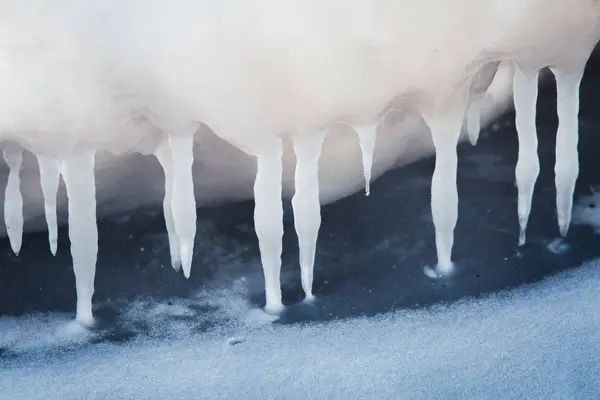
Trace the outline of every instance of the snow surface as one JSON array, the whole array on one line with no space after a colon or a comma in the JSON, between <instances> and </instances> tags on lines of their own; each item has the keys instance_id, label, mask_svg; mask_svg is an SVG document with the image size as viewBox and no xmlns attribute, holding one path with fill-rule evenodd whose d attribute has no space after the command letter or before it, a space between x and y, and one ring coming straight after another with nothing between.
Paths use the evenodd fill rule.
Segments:
<instances>
[{"instance_id":1,"label":"snow surface","mask_svg":"<svg viewBox=\"0 0 600 400\"><path fill-rule=\"evenodd\" d=\"M591 399L600 397L600 341L597 334L600 328L600 259L532 285L476 299L467 299L456 303L371 317L323 323L286 326L268 323L272 317L249 307L238 283L233 290L204 291L189 299L164 304L145 299L129 305L119 317L138 330L136 338L116 345L78 327L64 315L45 315L0 319L0 346L4 351L0 381L2 397L9 399L157 399L334 398L447 399L458 398L481 399ZM212 321L212 328L198 330L198 326Z\"/></svg>"}]
</instances>

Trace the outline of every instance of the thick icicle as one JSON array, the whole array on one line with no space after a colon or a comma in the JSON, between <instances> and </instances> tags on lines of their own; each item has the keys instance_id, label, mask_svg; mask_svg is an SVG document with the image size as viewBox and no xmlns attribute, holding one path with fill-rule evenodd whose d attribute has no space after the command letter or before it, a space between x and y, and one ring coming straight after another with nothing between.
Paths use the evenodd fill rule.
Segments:
<instances>
[{"instance_id":1,"label":"thick icicle","mask_svg":"<svg viewBox=\"0 0 600 400\"><path fill-rule=\"evenodd\" d=\"M193 134L179 136L173 135L169 135L168 142L171 152L172 170L172 184L171 207L174 227L179 244L179 254L181 258L181 263L185 278L189 278L191 271L196 230L196 206L192 168L193 162Z\"/></svg>"},{"instance_id":2,"label":"thick icicle","mask_svg":"<svg viewBox=\"0 0 600 400\"><path fill-rule=\"evenodd\" d=\"M257 160L257 173L254 188L255 203L254 218L255 228L259 243L262 264L265 280L265 291L266 299L265 310L270 313L277 313L283 310L280 282L280 276L283 229L283 209L281 197L282 191L282 142L280 138L274 138L261 144L255 153Z\"/></svg>"},{"instance_id":3,"label":"thick icicle","mask_svg":"<svg viewBox=\"0 0 600 400\"><path fill-rule=\"evenodd\" d=\"M5 200L4 215L7 232L12 250L18 256L22 245L23 223L23 201L20 189L20 172L22 164L22 150L16 146L9 145L3 149L3 153L4 159L9 168L9 174L5 192Z\"/></svg>"},{"instance_id":4,"label":"thick icicle","mask_svg":"<svg viewBox=\"0 0 600 400\"><path fill-rule=\"evenodd\" d=\"M436 158L431 190L431 206L433 222L435 227L437 257L438 261L435 269L425 267L424 273L433 278L449 275L453 269L453 264L451 260L451 256L454 238L454 229L457 221L458 213L457 168L457 145L461 130L462 122L466 109L466 107L457 107L447 110L438 115L424 115L425 120L430 128L436 152Z\"/></svg>"},{"instance_id":5,"label":"thick icicle","mask_svg":"<svg viewBox=\"0 0 600 400\"><path fill-rule=\"evenodd\" d=\"M362 160L365 183L365 192L366 196L370 196L370 186L373 157L375 147L377 128L379 124L379 120L377 123L359 126L353 126L358 135L362 154Z\"/></svg>"},{"instance_id":6,"label":"thick icicle","mask_svg":"<svg viewBox=\"0 0 600 400\"><path fill-rule=\"evenodd\" d=\"M474 95L468 108L466 117L467 121L467 126L468 136L470 143L474 146L477 144L481 128L481 105L484 95L482 94Z\"/></svg>"},{"instance_id":7,"label":"thick icicle","mask_svg":"<svg viewBox=\"0 0 600 400\"><path fill-rule=\"evenodd\" d=\"M522 247L526 242L526 231L531 208L534 189L540 170L538 154L538 144L536 124L536 110L538 91L538 70L515 64L514 87L515 122L519 143L518 161L516 166L515 175L518 192L518 216L520 229L518 243Z\"/></svg>"},{"instance_id":8,"label":"thick icicle","mask_svg":"<svg viewBox=\"0 0 600 400\"><path fill-rule=\"evenodd\" d=\"M98 246L98 233L96 219L96 194L94 168L95 162L95 151L79 151L62 160L61 170L68 198L68 210L69 234L71 245L71 251L76 282L77 300L77 320L86 325L92 325L94 321L92 310L92 298L94 291L94 283Z\"/></svg>"},{"instance_id":9,"label":"thick icicle","mask_svg":"<svg viewBox=\"0 0 600 400\"><path fill-rule=\"evenodd\" d=\"M312 290L314 265L317 241L321 220L319 193L318 164L326 131L313 134L302 133L293 137L294 149L296 156L295 183L295 193L292 200L294 215L294 222L299 244L299 254L302 286L305 293L305 299L310 301L314 298Z\"/></svg>"},{"instance_id":10,"label":"thick icicle","mask_svg":"<svg viewBox=\"0 0 600 400\"><path fill-rule=\"evenodd\" d=\"M56 201L59 184L60 174L60 164L57 159L43 155L37 155L37 158L39 167L41 187L44 199L45 216L47 221L49 242L51 253L55 256L57 249L58 232L57 229L57 220Z\"/></svg>"},{"instance_id":11,"label":"thick icicle","mask_svg":"<svg viewBox=\"0 0 600 400\"><path fill-rule=\"evenodd\" d=\"M173 191L173 164L171 160L171 150L165 143L161 145L154 154L161 165L165 176L165 194L163 202L163 211L168 237L172 267L177 271L180 269L181 265L180 245L174 223L172 207Z\"/></svg>"},{"instance_id":12,"label":"thick icicle","mask_svg":"<svg viewBox=\"0 0 600 400\"><path fill-rule=\"evenodd\" d=\"M556 78L557 90L557 111L559 122L556 141L555 183L556 189L556 202L558 222L560 234L564 237L567 235L571 219L573 200L573 194L579 171L578 150L578 124L579 102L579 90L584 71L584 65L579 69L569 70L551 69Z\"/></svg>"}]
</instances>

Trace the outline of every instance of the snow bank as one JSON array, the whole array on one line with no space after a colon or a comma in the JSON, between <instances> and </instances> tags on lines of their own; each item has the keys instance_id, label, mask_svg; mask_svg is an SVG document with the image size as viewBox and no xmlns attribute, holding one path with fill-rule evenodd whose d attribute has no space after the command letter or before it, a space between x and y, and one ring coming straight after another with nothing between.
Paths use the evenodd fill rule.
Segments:
<instances>
[{"instance_id":1,"label":"snow bank","mask_svg":"<svg viewBox=\"0 0 600 400\"><path fill-rule=\"evenodd\" d=\"M600 314L597 310L600 303L600 260L538 283L479 299L469 299L450 305L439 305L429 309L403 311L377 317L316 324L285 326L274 324L255 323L261 311L251 310L237 292L205 292L185 303L159 304L148 302L135 304L119 316L135 325L140 323L177 333L162 335L140 332L134 340L121 344L111 344L106 341L85 345L81 332L65 336L49 333L68 325L67 319L55 316L0 319L0 345L5 349L1 377L2 397L9 399L132 399L198 399L311 398L363 398L418 399L425 398L582 399L597 398L600 393L600 341L597 334L600 328ZM197 333L196 322L213 320L217 327ZM70 351L56 351L60 343L69 347ZM201 311L190 306L213 305Z\"/></svg>"}]
</instances>

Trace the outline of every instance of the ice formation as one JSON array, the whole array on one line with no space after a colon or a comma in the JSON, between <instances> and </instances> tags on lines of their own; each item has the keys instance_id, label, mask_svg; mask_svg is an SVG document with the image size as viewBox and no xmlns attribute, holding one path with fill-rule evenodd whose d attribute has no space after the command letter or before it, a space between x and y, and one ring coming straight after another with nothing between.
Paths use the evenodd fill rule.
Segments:
<instances>
[{"instance_id":1,"label":"ice formation","mask_svg":"<svg viewBox=\"0 0 600 400\"><path fill-rule=\"evenodd\" d=\"M20 189L20 174L22 163L22 150L14 145L9 145L3 148L3 153L4 159L10 170L6 186L5 195L4 213L7 232L12 250L18 256L22 245L23 225L23 201Z\"/></svg>"},{"instance_id":2,"label":"ice formation","mask_svg":"<svg viewBox=\"0 0 600 400\"><path fill-rule=\"evenodd\" d=\"M283 209L281 196L282 192L282 138L274 138L258 145L256 152L257 170L254 191L255 202L254 219L256 235L258 239L265 282L265 293L266 299L265 310L271 313L279 313L283 308L280 280L283 229Z\"/></svg>"},{"instance_id":3,"label":"ice formation","mask_svg":"<svg viewBox=\"0 0 600 400\"><path fill-rule=\"evenodd\" d=\"M37 155L37 159L39 167L40 181L44 202L45 215L47 224L50 249L52 254L55 255L57 250L58 233L57 226L57 195L61 171L60 170L60 161L53 157L42 155Z\"/></svg>"},{"instance_id":4,"label":"ice formation","mask_svg":"<svg viewBox=\"0 0 600 400\"><path fill-rule=\"evenodd\" d=\"M435 269L425 267L425 275L435 278L445 276L452 272L453 266L451 256L454 239L454 230L458 216L457 166L458 162L457 155L457 145L466 108L459 100L455 106L430 114L424 114L424 118L430 129L436 151L436 158L431 187L431 209L433 221L435 228L435 238L438 264Z\"/></svg>"},{"instance_id":5,"label":"ice formation","mask_svg":"<svg viewBox=\"0 0 600 400\"><path fill-rule=\"evenodd\" d=\"M61 163L61 171L69 201L68 205L69 217L69 236L71 244L71 252L76 283L77 301L76 319L85 325L92 325L94 321L92 310L92 298L94 291L94 283L98 246L98 232L96 220L96 194L94 168L95 151L81 150L63 159Z\"/></svg>"},{"instance_id":6,"label":"ice formation","mask_svg":"<svg viewBox=\"0 0 600 400\"><path fill-rule=\"evenodd\" d=\"M354 128L358 135L360 147L361 147L363 168L365 183L365 192L366 196L370 196L370 187L372 171L373 157L375 146L378 126L379 122L375 124L371 124L356 126Z\"/></svg>"},{"instance_id":7,"label":"ice formation","mask_svg":"<svg viewBox=\"0 0 600 400\"><path fill-rule=\"evenodd\" d=\"M482 67L474 79L471 89L471 100L466 112L467 128L468 137L470 142L474 147L477 143L481 128L481 110L485 95L493 81L496 75L500 62L493 62Z\"/></svg>"},{"instance_id":8,"label":"ice formation","mask_svg":"<svg viewBox=\"0 0 600 400\"><path fill-rule=\"evenodd\" d=\"M575 185L579 170L578 149L578 139L579 90L584 71L585 62L570 69L550 68L556 77L557 91L557 112L559 120L556 142L555 180L556 192L556 204L559 230L562 237L566 236L570 225Z\"/></svg>"},{"instance_id":9,"label":"ice formation","mask_svg":"<svg viewBox=\"0 0 600 400\"><path fill-rule=\"evenodd\" d=\"M312 300L314 296L312 292L313 274L318 234L321 222L319 191L318 163L326 133L324 130L313 134L308 133L300 134L293 137L294 150L296 155L295 182L295 193L292 199L295 229L297 233L299 252L299 259L301 271L301 281L306 300Z\"/></svg>"},{"instance_id":10,"label":"ice formation","mask_svg":"<svg viewBox=\"0 0 600 400\"><path fill-rule=\"evenodd\" d=\"M163 210L169 243L171 262L173 267L177 272L181 266L180 244L175 227L172 208L173 190L173 167L171 159L172 159L170 148L165 143L156 150L155 155L162 167L165 179L165 193L163 203Z\"/></svg>"},{"instance_id":11,"label":"ice formation","mask_svg":"<svg viewBox=\"0 0 600 400\"><path fill-rule=\"evenodd\" d=\"M452 272L452 250L458 213L457 172L457 147L465 117L470 141L476 143L488 92L502 61L516 65L514 88L520 146L518 167L520 243L523 243L537 167L535 152L535 82L538 70L550 66L557 78L559 122L556 165L557 211L561 234L566 235L570 219L573 187L577 174L577 133L578 89L585 64L600 35L600 5L597 0L581 0L566 7L567 0L534 1L506 0L460 0L461 7L439 0L421 2L337 0L254 1L251 6L242 0L149 2L140 0L79 2L72 0L53 2L6 0L0 22L0 88L6 95L0 108L0 140L10 172L5 197L5 219L12 248L19 251L23 220L18 170L21 166L21 152L5 146L13 142L38 156L51 251L55 252L57 174L61 172L67 189L71 248L77 288L77 320L93 323L91 302L97 252L95 156L103 152L155 154L163 169L165 178L163 205L173 267L190 277L196 230L196 196L234 198L229 192L194 191L194 150L200 179L213 179L215 189L232 179L244 197L244 184L254 178L255 224L265 277L266 309L275 313L282 309L280 278L283 226L282 196L292 193L281 178L290 158L282 143L291 135L297 160L293 201L304 292L310 300L321 202L348 195L357 182L347 178L352 166L344 138L339 137L321 152L325 133L317 129L343 121L375 121L389 107L415 111L417 115L400 126L419 126L413 136L393 131L379 132L377 161L373 159L377 124L352 124L359 136L366 193L370 193L371 171L383 172L405 159L417 159L431 149L424 124L430 129L436 156L431 188L431 206L437 251L437 266L424 271L435 278ZM224 150L213 154L207 136L176 127L206 125L223 143L228 142L256 159L256 177L246 159L224 156ZM230 178L210 178L210 171ZM318 176L329 180L319 187Z\"/></svg>"},{"instance_id":12,"label":"ice formation","mask_svg":"<svg viewBox=\"0 0 600 400\"><path fill-rule=\"evenodd\" d=\"M518 243L522 247L526 242L526 232L535 184L540 170L538 154L538 145L536 123L536 107L537 103L539 70L523 67L515 62L514 88L513 92L515 108L515 122L519 143L518 159L516 167L515 174L518 191L518 216L520 229Z\"/></svg>"}]
</instances>

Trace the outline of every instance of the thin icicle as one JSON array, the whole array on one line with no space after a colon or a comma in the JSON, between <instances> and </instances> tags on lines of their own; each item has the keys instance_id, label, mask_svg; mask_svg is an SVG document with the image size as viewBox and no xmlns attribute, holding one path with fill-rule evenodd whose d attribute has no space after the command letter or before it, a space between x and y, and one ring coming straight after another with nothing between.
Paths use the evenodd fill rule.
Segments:
<instances>
[{"instance_id":1,"label":"thin icicle","mask_svg":"<svg viewBox=\"0 0 600 400\"><path fill-rule=\"evenodd\" d=\"M370 186L374 151L375 147L377 128L379 124L379 120L377 123L353 127L358 134L362 155L362 160L365 183L365 192L366 196L370 196Z\"/></svg>"},{"instance_id":2,"label":"thin icicle","mask_svg":"<svg viewBox=\"0 0 600 400\"><path fill-rule=\"evenodd\" d=\"M573 200L573 194L579 171L578 148L578 128L579 96L580 84L583 76L585 64L579 69L567 70L551 69L556 78L557 90L557 112L559 120L556 142L555 180L556 192L556 202L558 222L560 234L564 237L567 235L571 219Z\"/></svg>"},{"instance_id":3,"label":"thin icicle","mask_svg":"<svg viewBox=\"0 0 600 400\"><path fill-rule=\"evenodd\" d=\"M282 142L280 138L273 138L262 143L255 153L257 160L257 172L254 187L255 205L254 216L255 230L258 238L262 264L265 280L265 293L266 299L265 310L270 313L277 313L283 310L280 279L283 227L283 209L281 197L282 191Z\"/></svg>"},{"instance_id":4,"label":"thin icicle","mask_svg":"<svg viewBox=\"0 0 600 400\"><path fill-rule=\"evenodd\" d=\"M9 168L9 174L5 192L5 200L4 215L7 233L13 251L17 256L20 251L22 243L23 227L23 201L20 189L20 172L22 164L22 150L15 146L9 145L3 149L3 153L4 159Z\"/></svg>"},{"instance_id":5,"label":"thin icicle","mask_svg":"<svg viewBox=\"0 0 600 400\"><path fill-rule=\"evenodd\" d=\"M60 177L60 164L58 160L52 157L41 155L37 155L40 175L40 182L44 200L45 216L47 221L49 242L51 253L55 256L57 249L58 232L57 229L57 213L56 209L57 195Z\"/></svg>"},{"instance_id":6,"label":"thin icicle","mask_svg":"<svg viewBox=\"0 0 600 400\"><path fill-rule=\"evenodd\" d=\"M196 206L192 168L193 162L193 134L186 135L169 135L168 142L171 151L172 171L172 186L171 207L173 219L173 223L179 243L179 251L183 271L186 278L190 277L196 231Z\"/></svg>"},{"instance_id":7,"label":"thin icicle","mask_svg":"<svg viewBox=\"0 0 600 400\"><path fill-rule=\"evenodd\" d=\"M315 134L301 133L293 137L294 150L296 155L295 184L295 192L292 202L294 214L294 223L298 239L302 286L305 293L305 299L309 301L313 299L312 288L315 256L317 240L321 222L318 173L318 164L326 132L322 131Z\"/></svg>"},{"instance_id":8,"label":"thin icicle","mask_svg":"<svg viewBox=\"0 0 600 400\"><path fill-rule=\"evenodd\" d=\"M454 229L457 221L458 213L457 168L457 145L466 108L466 106L446 110L443 114L431 116L424 116L431 132L436 152L436 159L431 188L431 206L436 238L436 246L438 262L435 269L425 267L424 271L426 275L435 278L449 275L453 269L451 257L454 238Z\"/></svg>"},{"instance_id":9,"label":"thin icicle","mask_svg":"<svg viewBox=\"0 0 600 400\"><path fill-rule=\"evenodd\" d=\"M520 229L518 243L522 247L526 242L526 232L531 208L534 189L539 173L538 144L536 122L536 110L538 91L538 82L539 70L525 67L515 63L514 87L515 123L519 141L519 149L515 175L518 192L518 216Z\"/></svg>"},{"instance_id":10,"label":"thin icicle","mask_svg":"<svg viewBox=\"0 0 600 400\"><path fill-rule=\"evenodd\" d=\"M181 263L180 244L175 227L172 208L173 190L173 164L171 160L171 151L167 143L162 143L154 154L161 165L165 176L165 194L163 202L163 211L168 237L172 267L177 271L181 268Z\"/></svg>"},{"instance_id":11,"label":"thin icicle","mask_svg":"<svg viewBox=\"0 0 600 400\"><path fill-rule=\"evenodd\" d=\"M77 320L86 325L93 325L94 321L92 310L92 298L94 291L94 284L98 246L98 233L96 219L96 193L94 169L95 161L95 151L79 151L62 160L61 170L68 198L68 208L69 234L71 245L71 251L76 282L77 300Z\"/></svg>"},{"instance_id":12,"label":"thin icicle","mask_svg":"<svg viewBox=\"0 0 600 400\"><path fill-rule=\"evenodd\" d=\"M474 146L477 144L480 133L481 127L481 104L485 94L478 94L474 95L469 106L467 110L467 126L468 136L470 143Z\"/></svg>"}]
</instances>

